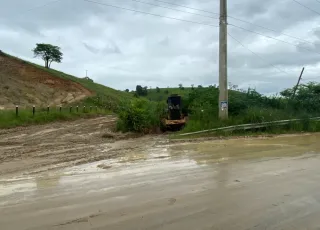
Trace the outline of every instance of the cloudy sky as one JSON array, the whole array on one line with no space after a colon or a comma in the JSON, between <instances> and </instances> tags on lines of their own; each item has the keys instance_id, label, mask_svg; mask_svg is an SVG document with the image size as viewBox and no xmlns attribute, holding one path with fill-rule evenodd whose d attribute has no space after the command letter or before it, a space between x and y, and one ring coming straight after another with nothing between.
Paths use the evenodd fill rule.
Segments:
<instances>
[{"instance_id":1,"label":"cloudy sky","mask_svg":"<svg viewBox=\"0 0 320 230\"><path fill-rule=\"evenodd\" d=\"M199 24L158 17L92 3L81 0L0 0L0 50L43 65L42 60L34 59L32 51L36 43L49 43L60 46L64 54L63 64L52 63L52 67L83 78L87 69L89 76L97 82L119 89L134 89L137 84L154 87L178 86L181 82L184 86L217 84L218 80L218 47L219 29L218 14L214 14L166 4L153 0L139 0L173 9L168 9L127 0L91 0L97 2L174 18L201 23ZM228 32L243 45L228 36L228 81L242 88L253 87L265 94L275 93L287 87L291 87L297 80L301 67L306 66L303 82L319 80L320 61L320 3L316 0L297 0L301 3L319 12L318 14L303 7L292 0L229 0L228 6L229 22ZM219 13L219 0L162 0L215 13ZM250 30L278 39L272 39L240 29L235 26ZM259 25L275 30L270 31L253 25ZM245 23L237 19L248 21L253 24ZM292 45L278 41L280 40L294 44ZM284 34L299 38L295 39Z\"/></svg>"}]
</instances>

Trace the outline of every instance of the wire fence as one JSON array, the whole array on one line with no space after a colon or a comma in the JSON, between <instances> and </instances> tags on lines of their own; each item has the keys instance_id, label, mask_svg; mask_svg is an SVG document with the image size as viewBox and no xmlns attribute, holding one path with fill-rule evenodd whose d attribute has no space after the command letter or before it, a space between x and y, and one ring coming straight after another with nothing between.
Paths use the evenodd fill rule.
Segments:
<instances>
[{"instance_id":1,"label":"wire fence","mask_svg":"<svg viewBox=\"0 0 320 230\"><path fill-rule=\"evenodd\" d=\"M15 115L18 117L21 113L22 112L27 112L31 114L33 116L35 116L40 113L42 114L45 113L49 114L52 113L96 113L107 112L110 110L109 106L99 107L101 106L73 106L65 107L61 106L55 107L57 106L49 107L51 106L43 107L38 107L34 106L27 108L29 107L22 107L16 106L15 109Z\"/></svg>"}]
</instances>

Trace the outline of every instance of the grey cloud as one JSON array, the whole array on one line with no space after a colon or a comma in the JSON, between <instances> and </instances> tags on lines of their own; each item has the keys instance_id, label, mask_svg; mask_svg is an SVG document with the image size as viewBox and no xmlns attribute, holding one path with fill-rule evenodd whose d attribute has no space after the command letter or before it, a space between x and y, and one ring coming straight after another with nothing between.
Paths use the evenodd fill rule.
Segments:
<instances>
[{"instance_id":1,"label":"grey cloud","mask_svg":"<svg viewBox=\"0 0 320 230\"><path fill-rule=\"evenodd\" d=\"M92 53L96 54L100 53L101 54L121 54L121 51L117 45L112 42L109 42L105 47L101 48L97 48L93 46L88 44L85 42L83 42L84 47Z\"/></svg>"},{"instance_id":2,"label":"grey cloud","mask_svg":"<svg viewBox=\"0 0 320 230\"><path fill-rule=\"evenodd\" d=\"M26 9L44 4L44 0L27 1L23 0L0 1L0 46L2 50L41 64L42 60L34 59L31 50L37 42L46 42L61 46L64 53L64 61L60 64L54 64L54 68L82 77L87 69L91 78L100 83L120 89L132 89L138 84L156 87L177 86L180 82L184 85L203 85L218 84L218 28L210 27L140 14L77 0L65 0L49 4L47 6L28 11ZM264 93L273 93L293 85L302 66L306 66L305 78L317 80L320 55L320 41L319 16L303 8L290 0L272 0L266 1L243 0L239 1L229 1L229 15L276 30L277 32L270 31L229 18L230 23L296 44L298 47L292 46L229 26L229 32L246 46L265 59L261 60L229 37L229 81L245 88L249 85ZM219 24L216 19L205 18L126 0L94 0L99 2L192 21ZM205 0L165 0L174 3L219 13L219 1ZM313 0L299 1L320 12L320 4ZM176 9L211 15L204 12L197 12L192 10L147 0L142 0ZM280 34L285 33L313 42L313 44L306 44ZM288 75L271 66L271 64L288 72ZM317 52L306 51L306 48Z\"/></svg>"},{"instance_id":3,"label":"grey cloud","mask_svg":"<svg viewBox=\"0 0 320 230\"><path fill-rule=\"evenodd\" d=\"M170 38L166 37L165 38L159 41L159 44L163 46L168 46L169 44L169 39Z\"/></svg>"},{"instance_id":4,"label":"grey cloud","mask_svg":"<svg viewBox=\"0 0 320 230\"><path fill-rule=\"evenodd\" d=\"M84 42L83 43L83 44L87 50L88 50L93 53L98 53L100 50L94 47L89 45Z\"/></svg>"}]
</instances>

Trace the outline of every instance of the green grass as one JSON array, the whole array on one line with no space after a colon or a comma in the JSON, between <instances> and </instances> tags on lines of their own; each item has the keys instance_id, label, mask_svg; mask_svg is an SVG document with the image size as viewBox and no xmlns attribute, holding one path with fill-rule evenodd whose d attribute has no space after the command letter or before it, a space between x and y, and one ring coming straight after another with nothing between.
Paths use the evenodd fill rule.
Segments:
<instances>
[{"instance_id":1,"label":"green grass","mask_svg":"<svg viewBox=\"0 0 320 230\"><path fill-rule=\"evenodd\" d=\"M320 121L312 121L307 119L305 120L292 122L286 125L276 126L271 126L263 128L259 128L250 130L244 130L224 131L220 131L210 132L195 134L191 134L187 136L182 136L178 135L185 132L174 133L170 135L170 139L185 139L202 138L219 137L217 138L238 137L244 137L248 136L253 137L273 135L290 134L305 133L320 132Z\"/></svg>"},{"instance_id":2,"label":"green grass","mask_svg":"<svg viewBox=\"0 0 320 230\"><path fill-rule=\"evenodd\" d=\"M212 110L208 109L201 111L197 110L193 111L190 115L190 119L185 128L182 132L192 132L201 130L218 128L223 127L244 124L258 123L289 119L300 118L304 118L303 114L291 114L286 111L275 109L269 108L265 109L257 107L253 107L248 109L244 112L234 116L230 116L228 120L222 120L218 119L217 115L217 109L213 108Z\"/></svg>"},{"instance_id":3,"label":"green grass","mask_svg":"<svg viewBox=\"0 0 320 230\"><path fill-rule=\"evenodd\" d=\"M71 112L69 108L63 108L61 112L57 109L51 109L48 114L45 108L35 112L35 115L33 115L32 110L20 109L17 117L15 110L0 110L0 128L11 128L21 126L25 126L37 124L43 124L56 121L60 121L73 120L79 118L86 118L98 116L103 115L112 114L112 112L103 108L97 108L92 108L91 112L90 109L83 110L83 108L79 108L77 113L76 108L73 108Z\"/></svg>"}]
</instances>

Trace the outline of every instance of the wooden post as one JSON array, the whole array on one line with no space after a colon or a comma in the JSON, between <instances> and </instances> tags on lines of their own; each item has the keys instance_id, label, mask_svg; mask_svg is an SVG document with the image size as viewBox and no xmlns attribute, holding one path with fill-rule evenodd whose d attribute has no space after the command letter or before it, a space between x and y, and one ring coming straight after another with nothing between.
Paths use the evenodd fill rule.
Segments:
<instances>
[{"instance_id":1,"label":"wooden post","mask_svg":"<svg viewBox=\"0 0 320 230\"><path fill-rule=\"evenodd\" d=\"M59 110L61 114L62 111L62 107L60 105Z\"/></svg>"},{"instance_id":2,"label":"wooden post","mask_svg":"<svg viewBox=\"0 0 320 230\"><path fill-rule=\"evenodd\" d=\"M86 111L86 106L83 106L83 113L87 112Z\"/></svg>"},{"instance_id":3,"label":"wooden post","mask_svg":"<svg viewBox=\"0 0 320 230\"><path fill-rule=\"evenodd\" d=\"M32 110L33 116L35 116L35 105L33 105L33 109Z\"/></svg>"},{"instance_id":4,"label":"wooden post","mask_svg":"<svg viewBox=\"0 0 320 230\"><path fill-rule=\"evenodd\" d=\"M78 112L78 105L76 108L76 112Z\"/></svg>"},{"instance_id":5,"label":"wooden post","mask_svg":"<svg viewBox=\"0 0 320 230\"><path fill-rule=\"evenodd\" d=\"M19 108L17 104L16 106L16 116L20 115L19 114Z\"/></svg>"},{"instance_id":6,"label":"wooden post","mask_svg":"<svg viewBox=\"0 0 320 230\"><path fill-rule=\"evenodd\" d=\"M72 111L72 106L70 106L70 114Z\"/></svg>"},{"instance_id":7,"label":"wooden post","mask_svg":"<svg viewBox=\"0 0 320 230\"><path fill-rule=\"evenodd\" d=\"M47 113L49 113L50 109L49 105L48 107L47 105Z\"/></svg>"},{"instance_id":8,"label":"wooden post","mask_svg":"<svg viewBox=\"0 0 320 230\"><path fill-rule=\"evenodd\" d=\"M295 88L291 99L294 99L295 95L301 80L303 74L305 69L305 67L303 67L298 80L297 84Z\"/></svg>"}]
</instances>

